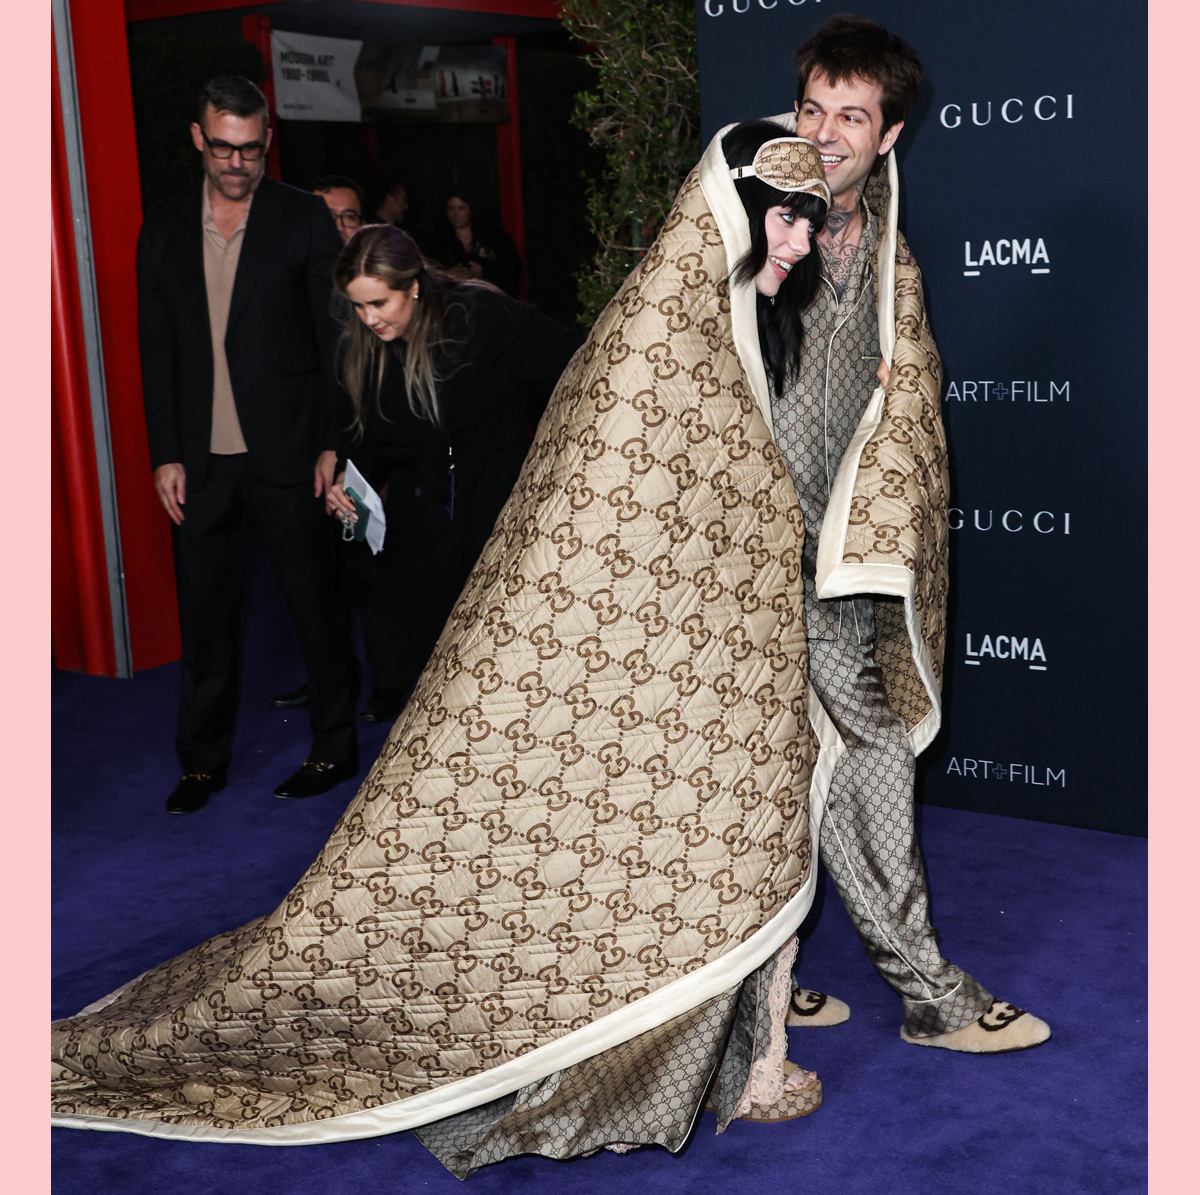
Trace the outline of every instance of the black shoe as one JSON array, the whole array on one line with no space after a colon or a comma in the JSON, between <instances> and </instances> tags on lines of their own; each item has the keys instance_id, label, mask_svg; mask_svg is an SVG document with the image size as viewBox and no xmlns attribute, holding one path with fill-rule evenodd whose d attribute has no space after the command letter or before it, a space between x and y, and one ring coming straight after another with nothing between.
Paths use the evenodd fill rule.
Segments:
<instances>
[{"instance_id":1,"label":"black shoe","mask_svg":"<svg viewBox=\"0 0 1200 1195\"><path fill-rule=\"evenodd\" d=\"M408 691L376 686L358 716L360 720L370 723L393 722L404 708Z\"/></svg>"},{"instance_id":2,"label":"black shoe","mask_svg":"<svg viewBox=\"0 0 1200 1195\"><path fill-rule=\"evenodd\" d=\"M271 706L281 709L295 709L307 707L309 703L308 686L306 682L295 689L268 697L268 701Z\"/></svg>"},{"instance_id":3,"label":"black shoe","mask_svg":"<svg viewBox=\"0 0 1200 1195\"><path fill-rule=\"evenodd\" d=\"M193 773L184 775L168 799L166 806L167 812L174 814L189 814L202 809L207 803L208 796L221 791L226 785L226 776L201 773Z\"/></svg>"},{"instance_id":4,"label":"black shoe","mask_svg":"<svg viewBox=\"0 0 1200 1195\"><path fill-rule=\"evenodd\" d=\"M323 794L345 781L356 777L358 770L357 754L336 763L306 761L301 768L275 789L275 796L290 799L303 799Z\"/></svg>"}]
</instances>

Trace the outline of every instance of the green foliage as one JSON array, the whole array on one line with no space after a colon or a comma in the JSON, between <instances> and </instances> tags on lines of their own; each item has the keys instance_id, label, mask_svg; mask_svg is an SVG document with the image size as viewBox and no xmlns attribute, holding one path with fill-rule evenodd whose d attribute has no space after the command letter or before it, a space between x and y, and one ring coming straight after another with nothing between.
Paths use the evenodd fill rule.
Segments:
<instances>
[{"instance_id":1,"label":"green foliage","mask_svg":"<svg viewBox=\"0 0 1200 1195\"><path fill-rule=\"evenodd\" d=\"M191 141L189 127L196 118L196 101L206 81L222 75L241 75L261 85L265 69L258 49L246 41L197 41L161 38L130 38L129 49L139 169L144 210L169 199L202 177L201 160Z\"/></svg>"},{"instance_id":2,"label":"green foliage","mask_svg":"<svg viewBox=\"0 0 1200 1195\"><path fill-rule=\"evenodd\" d=\"M572 119L605 154L607 167L601 179L589 185L588 219L599 246L594 258L579 276L580 324L589 328L657 234L681 183L700 155L700 113L694 0L562 0L562 20L568 30L589 48L589 59L599 72L597 87L578 94Z\"/></svg>"}]
</instances>

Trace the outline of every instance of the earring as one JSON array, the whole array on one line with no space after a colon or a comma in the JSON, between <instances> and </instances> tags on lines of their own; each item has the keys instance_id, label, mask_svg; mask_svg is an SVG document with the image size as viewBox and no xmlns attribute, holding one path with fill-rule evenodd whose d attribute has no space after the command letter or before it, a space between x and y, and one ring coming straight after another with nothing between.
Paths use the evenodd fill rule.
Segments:
<instances>
[{"instance_id":1,"label":"earring","mask_svg":"<svg viewBox=\"0 0 1200 1195\"><path fill-rule=\"evenodd\" d=\"M419 300L419 292L415 291L414 290L413 299L415 301Z\"/></svg>"}]
</instances>

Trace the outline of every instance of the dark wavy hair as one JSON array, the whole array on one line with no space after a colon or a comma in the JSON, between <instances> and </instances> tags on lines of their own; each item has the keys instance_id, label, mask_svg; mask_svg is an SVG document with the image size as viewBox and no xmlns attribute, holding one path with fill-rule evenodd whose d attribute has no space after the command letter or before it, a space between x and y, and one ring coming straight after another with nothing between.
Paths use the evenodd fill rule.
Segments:
<instances>
[{"instance_id":1,"label":"dark wavy hair","mask_svg":"<svg viewBox=\"0 0 1200 1195\"><path fill-rule=\"evenodd\" d=\"M918 98L924 72L916 52L904 40L873 21L855 14L841 13L827 19L794 53L798 80L797 103L802 105L808 80L815 73L825 75L832 86L856 78L881 86L881 135L905 117Z\"/></svg>"},{"instance_id":2,"label":"dark wavy hair","mask_svg":"<svg viewBox=\"0 0 1200 1195\"><path fill-rule=\"evenodd\" d=\"M210 107L217 113L226 113L242 118L262 114L265 128L269 118L268 104L262 91L252 81L240 76L219 76L206 82L197 100L197 119L203 129L205 114Z\"/></svg>"},{"instance_id":3,"label":"dark wavy hair","mask_svg":"<svg viewBox=\"0 0 1200 1195\"><path fill-rule=\"evenodd\" d=\"M348 189L356 196L361 213L365 215L365 200L364 193L360 185L353 179L345 175L331 174L324 174L315 179L311 188L312 192L316 194L323 194L335 188Z\"/></svg>"},{"instance_id":4,"label":"dark wavy hair","mask_svg":"<svg viewBox=\"0 0 1200 1195\"><path fill-rule=\"evenodd\" d=\"M772 300L756 293L759 337L765 368L779 394L789 376L798 371L803 338L802 317L817 293L822 268L814 239L826 221L827 205L821 197L802 192L788 193L775 188L752 175L733 182L750 222L751 249L735 266L730 276L738 283L752 281L766 262L768 248L764 217L772 207L784 206L798 217L808 219L812 227L811 253L794 266ZM739 123L724 136L721 149L730 168L752 164L756 151L766 142L789 134L778 125L767 120Z\"/></svg>"}]
</instances>

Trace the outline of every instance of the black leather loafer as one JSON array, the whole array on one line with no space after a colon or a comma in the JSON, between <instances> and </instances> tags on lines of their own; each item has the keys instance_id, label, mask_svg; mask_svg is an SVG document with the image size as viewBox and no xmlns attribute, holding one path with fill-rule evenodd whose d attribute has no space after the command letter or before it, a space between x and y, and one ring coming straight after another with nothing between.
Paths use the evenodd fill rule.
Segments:
<instances>
[{"instance_id":1,"label":"black leather loafer","mask_svg":"<svg viewBox=\"0 0 1200 1195\"><path fill-rule=\"evenodd\" d=\"M369 723L393 722L403 709L406 701L407 691L377 686L358 716L361 721Z\"/></svg>"},{"instance_id":2,"label":"black leather loafer","mask_svg":"<svg viewBox=\"0 0 1200 1195\"><path fill-rule=\"evenodd\" d=\"M303 799L323 794L345 781L356 777L358 770L358 760L357 755L335 763L306 761L302 767L274 790L277 797L289 799Z\"/></svg>"},{"instance_id":3,"label":"black leather loafer","mask_svg":"<svg viewBox=\"0 0 1200 1195\"><path fill-rule=\"evenodd\" d=\"M295 689L267 697L271 706L281 709L295 709L307 707L309 702L307 682Z\"/></svg>"},{"instance_id":4,"label":"black leather loafer","mask_svg":"<svg viewBox=\"0 0 1200 1195\"><path fill-rule=\"evenodd\" d=\"M172 814L188 814L198 811L206 805L209 796L221 791L226 786L226 777L222 775L195 773L184 775L167 800L166 811Z\"/></svg>"}]
</instances>

